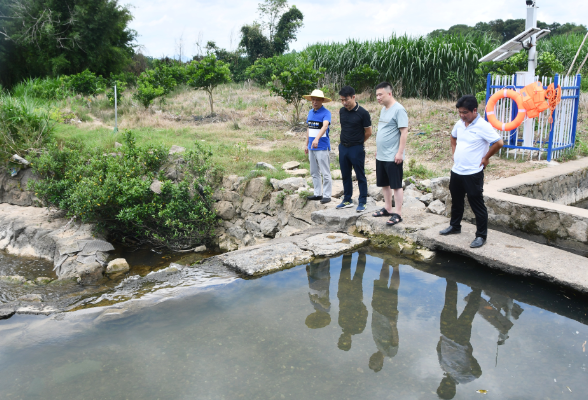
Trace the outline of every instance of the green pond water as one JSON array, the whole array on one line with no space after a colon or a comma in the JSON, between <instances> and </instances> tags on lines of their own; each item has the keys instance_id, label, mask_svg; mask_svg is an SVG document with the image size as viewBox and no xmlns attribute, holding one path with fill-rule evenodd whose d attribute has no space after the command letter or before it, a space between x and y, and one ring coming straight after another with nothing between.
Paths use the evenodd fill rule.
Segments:
<instances>
[{"instance_id":1,"label":"green pond water","mask_svg":"<svg viewBox=\"0 0 588 400\"><path fill-rule=\"evenodd\" d=\"M355 253L323 260L251 280L235 279L173 298L109 320L87 310L50 317L18 315L0 322L0 399L453 399L586 399L588 390L588 302L581 295L539 282L486 269L474 262L440 253L432 263L421 263L372 248Z\"/></svg>"}]
</instances>

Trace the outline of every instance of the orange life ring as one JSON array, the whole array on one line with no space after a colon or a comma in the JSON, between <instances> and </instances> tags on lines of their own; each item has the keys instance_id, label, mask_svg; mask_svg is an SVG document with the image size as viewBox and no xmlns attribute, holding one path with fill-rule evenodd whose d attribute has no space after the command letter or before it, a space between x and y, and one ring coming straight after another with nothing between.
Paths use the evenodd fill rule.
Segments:
<instances>
[{"instance_id":1,"label":"orange life ring","mask_svg":"<svg viewBox=\"0 0 588 400\"><path fill-rule=\"evenodd\" d=\"M523 100L520 94L513 90L509 89L504 89L497 92L492 96L490 98L486 106L486 116L490 124L495 128L502 131L510 131L517 128L523 121L525 117L526 111L523 106ZM497 102L504 98L509 98L516 102L518 109L518 113L515 119L508 123L504 123L498 120L495 115L494 110Z\"/></svg>"}]
</instances>

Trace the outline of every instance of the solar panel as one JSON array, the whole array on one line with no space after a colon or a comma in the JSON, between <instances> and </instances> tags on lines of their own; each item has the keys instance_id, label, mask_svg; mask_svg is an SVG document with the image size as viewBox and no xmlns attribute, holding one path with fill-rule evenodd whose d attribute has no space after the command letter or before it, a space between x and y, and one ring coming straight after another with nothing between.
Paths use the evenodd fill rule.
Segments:
<instances>
[{"instance_id":1,"label":"solar panel","mask_svg":"<svg viewBox=\"0 0 588 400\"><path fill-rule=\"evenodd\" d=\"M531 38L534 34L540 34L545 31L547 32L541 35L542 37L551 32L547 30L543 30L539 28L534 27L526 30L513 38L479 60L481 62L495 61L495 62L504 60L519 52L519 51L523 49L523 43Z\"/></svg>"}]
</instances>

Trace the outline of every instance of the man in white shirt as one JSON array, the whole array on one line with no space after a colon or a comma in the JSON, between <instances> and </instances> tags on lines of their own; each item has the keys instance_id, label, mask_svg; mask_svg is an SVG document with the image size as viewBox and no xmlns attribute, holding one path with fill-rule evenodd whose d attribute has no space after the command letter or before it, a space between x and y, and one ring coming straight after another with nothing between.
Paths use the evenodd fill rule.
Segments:
<instances>
[{"instance_id":1,"label":"man in white shirt","mask_svg":"<svg viewBox=\"0 0 588 400\"><path fill-rule=\"evenodd\" d=\"M474 95L466 95L459 99L456 105L461 119L455 125L451 134L451 142L454 164L452 169L449 187L452 199L451 217L450 226L438 233L442 235L457 234L461 233L461 222L464 211L464 198L466 194L470 205L475 215L477 228L476 237L469 247L478 248L485 244L487 237L488 214L483 197L484 176L483 171L489 163L489 159L503 146L503 140L489 123L479 116L477 112L478 103Z\"/></svg>"}]
</instances>

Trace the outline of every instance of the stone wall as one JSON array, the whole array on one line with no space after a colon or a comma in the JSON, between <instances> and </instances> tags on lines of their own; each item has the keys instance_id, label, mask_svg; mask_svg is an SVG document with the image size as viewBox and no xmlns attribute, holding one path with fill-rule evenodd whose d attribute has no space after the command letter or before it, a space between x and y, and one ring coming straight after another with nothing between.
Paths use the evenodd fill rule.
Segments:
<instances>
[{"instance_id":1,"label":"stone wall","mask_svg":"<svg viewBox=\"0 0 588 400\"><path fill-rule=\"evenodd\" d=\"M506 193L554 203L568 205L573 204L588 198L588 168L583 168L572 172L555 176L540 182L532 182L513 187L502 190Z\"/></svg>"},{"instance_id":2,"label":"stone wall","mask_svg":"<svg viewBox=\"0 0 588 400\"><path fill-rule=\"evenodd\" d=\"M218 240L218 245L222 251L230 251L249 246L264 243L272 238L287 237L306 229L314 224L311 218L312 212L334 206L335 202L323 204L317 201L306 201L307 191L312 190L308 185L305 178L297 177L288 178L283 180L272 180L270 185L265 177L255 178L247 181L242 177L231 175L223 178L222 187L215 191L216 208L219 216L224 221L217 232Z\"/></svg>"}]
</instances>

